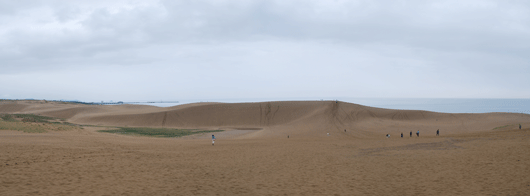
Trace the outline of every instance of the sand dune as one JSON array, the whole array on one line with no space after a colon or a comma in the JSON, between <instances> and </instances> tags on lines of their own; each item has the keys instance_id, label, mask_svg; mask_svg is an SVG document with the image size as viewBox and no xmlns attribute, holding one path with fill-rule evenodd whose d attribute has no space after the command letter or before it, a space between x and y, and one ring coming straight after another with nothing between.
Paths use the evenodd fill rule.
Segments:
<instances>
[{"instance_id":1,"label":"sand dune","mask_svg":"<svg viewBox=\"0 0 530 196\"><path fill-rule=\"evenodd\" d=\"M29 101L10 102L2 101L0 105L0 113L30 113L63 118L73 123L97 125L222 129L228 130L217 134L216 146L212 146L208 134L187 136L182 138L157 138L130 136L97 132L105 127L86 127L69 131L51 131L47 133L27 133L0 129L0 195L530 195L530 128L530 115L507 113L470 114L453 114L422 111L394 110L368 107L349 103L324 101L243 103L195 103L166 108L132 105L100 106ZM420 137L408 137L408 132L420 130ZM434 136L436 129L441 129L441 136ZM400 132L405 132L405 139L398 136ZM388 133L392 134L390 138L383 137ZM524 129L517 129L520 122Z\"/></svg>"},{"instance_id":2,"label":"sand dune","mask_svg":"<svg viewBox=\"0 0 530 196\"><path fill-rule=\"evenodd\" d=\"M530 115L509 113L465 114L435 113L437 112L405 110L394 110L369 107L350 103L329 101L286 101L284 102L241 103L203 103L189 104L166 108L161 108L152 106L124 105L107 106L51 103L22 103L0 104L0 111L7 112L34 113L49 116L64 118L73 123L84 124L114 126L164 127L183 128L223 129L238 128L258 128L263 129L262 134L254 134L260 137L283 137L288 134L303 137L310 137L329 133L360 137L390 133L396 135L402 132L407 134L411 131L415 132L419 129L421 133L432 135L438 128L447 134L466 133L491 130L502 126L530 122Z\"/></svg>"}]
</instances>

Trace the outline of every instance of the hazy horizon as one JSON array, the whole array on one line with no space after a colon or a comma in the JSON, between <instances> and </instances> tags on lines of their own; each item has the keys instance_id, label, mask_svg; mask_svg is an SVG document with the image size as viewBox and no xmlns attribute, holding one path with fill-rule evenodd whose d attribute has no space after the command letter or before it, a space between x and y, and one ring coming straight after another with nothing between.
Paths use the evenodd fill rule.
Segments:
<instances>
[{"instance_id":1,"label":"hazy horizon","mask_svg":"<svg viewBox=\"0 0 530 196\"><path fill-rule=\"evenodd\" d=\"M487 98L483 99L469 98L347 98L343 97L334 99L330 98L320 98L322 99L312 98L274 99L205 99L183 100L171 100L179 102L163 103L160 102L169 100L136 100L132 101L122 100L102 100L107 103L112 101L115 102L122 101L126 104L148 105L160 107L169 107L186 104L204 102L233 103L246 103L267 102L290 101L332 101L337 100L343 102L363 105L373 107L389 109L406 110L419 110L435 112L452 113L483 113L498 112L521 113L530 114L530 99L503 99ZM93 103L97 104L101 101L94 101ZM84 102L89 103L92 101L85 101ZM75 101L73 100L63 100L66 101Z\"/></svg>"},{"instance_id":2,"label":"hazy horizon","mask_svg":"<svg viewBox=\"0 0 530 196\"><path fill-rule=\"evenodd\" d=\"M426 98L404 97L335 97L337 98L329 97L321 97L323 98L315 97L294 97L292 98L232 98L210 99L200 99L202 98L194 99L185 99L181 100L175 99L171 100L155 99L135 99L117 100L119 99L102 100L92 99L94 100L72 99L54 99L32 98L0 98L0 100L35 100L58 101L76 101L89 103L91 102L95 103L102 102L120 102L118 101L127 102L188 102L192 101L201 102L221 102L226 101L230 102L234 101L249 102L256 102L279 101L336 101L336 100L340 101L344 99L379 99L383 100L402 99L441 99L452 100L450 99L459 100L523 100L530 100L530 98L435 98Z\"/></svg>"}]
</instances>

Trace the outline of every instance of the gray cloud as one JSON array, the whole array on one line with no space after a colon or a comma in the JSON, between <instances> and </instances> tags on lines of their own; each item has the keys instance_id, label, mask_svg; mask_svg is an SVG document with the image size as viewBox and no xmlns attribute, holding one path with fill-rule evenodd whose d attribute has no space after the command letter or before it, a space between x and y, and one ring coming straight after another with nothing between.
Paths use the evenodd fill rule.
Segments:
<instances>
[{"instance_id":1,"label":"gray cloud","mask_svg":"<svg viewBox=\"0 0 530 196\"><path fill-rule=\"evenodd\" d=\"M36 98L117 99L173 99L280 97L454 97L530 98L529 82L530 59L530 3L523 1L321 1L223 1L205 0L183 1L124 1L0 1L0 82L14 84L9 87L0 87L0 98L13 98L30 97ZM41 92L32 88L48 88ZM72 92L59 94L58 90Z\"/></svg>"}]
</instances>

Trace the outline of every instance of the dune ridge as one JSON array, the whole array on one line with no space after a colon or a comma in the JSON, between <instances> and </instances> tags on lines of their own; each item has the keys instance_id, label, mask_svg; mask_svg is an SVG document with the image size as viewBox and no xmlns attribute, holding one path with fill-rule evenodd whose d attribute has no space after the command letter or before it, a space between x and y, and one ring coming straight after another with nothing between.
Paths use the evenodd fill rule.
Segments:
<instances>
[{"instance_id":1,"label":"dune ridge","mask_svg":"<svg viewBox=\"0 0 530 196\"><path fill-rule=\"evenodd\" d=\"M314 136L329 133L354 136L362 136L379 135L385 133L395 134L413 132L418 130L431 132L440 129L445 133L465 133L488 130L507 125L530 122L530 115L514 113L453 114L413 110L395 110L370 107L346 102L324 101L279 101L277 102L236 103L217 103L213 102L188 104L165 108L139 105L116 105L112 106L71 104L45 103L40 104L20 102L5 104L0 104L0 111L4 112L33 113L66 119L71 123L112 126L164 127L173 128L191 128L214 129L224 128L243 129L263 129L262 133L253 135L266 136L283 136L287 135Z\"/></svg>"}]
</instances>

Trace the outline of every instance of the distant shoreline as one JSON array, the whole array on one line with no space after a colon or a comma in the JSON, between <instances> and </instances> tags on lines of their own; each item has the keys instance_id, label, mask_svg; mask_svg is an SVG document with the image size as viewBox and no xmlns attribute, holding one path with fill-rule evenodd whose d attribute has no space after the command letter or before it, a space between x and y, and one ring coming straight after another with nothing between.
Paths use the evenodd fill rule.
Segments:
<instances>
[{"instance_id":1,"label":"distant shoreline","mask_svg":"<svg viewBox=\"0 0 530 196\"><path fill-rule=\"evenodd\" d=\"M521 113L530 114L530 99L500 99L478 98L359 98L319 99L302 99L284 99L281 101L324 101L337 100L345 102L380 108L402 110L419 110L435 112L452 113L487 113L496 112ZM0 99L0 101L48 101L55 102L74 103L90 105L119 105L124 104L147 105L161 107L169 107L193 103L209 102L230 103L272 102L277 101L282 99L208 99L210 100L203 99L176 101L143 101L127 102L123 101L113 102L86 102L75 100L49 100L27 99Z\"/></svg>"}]
</instances>

